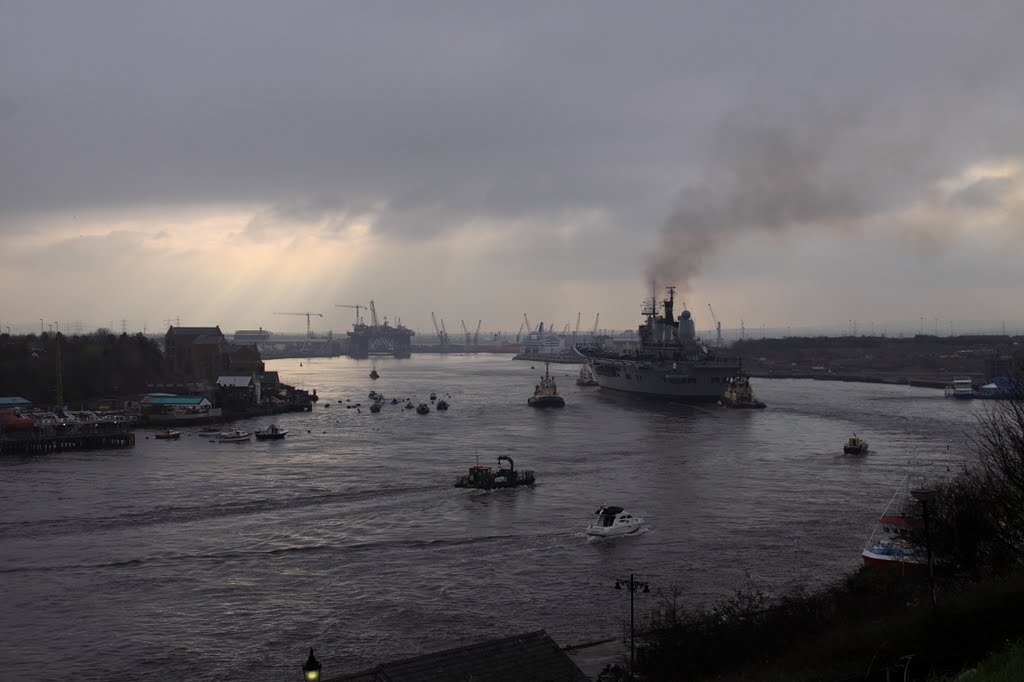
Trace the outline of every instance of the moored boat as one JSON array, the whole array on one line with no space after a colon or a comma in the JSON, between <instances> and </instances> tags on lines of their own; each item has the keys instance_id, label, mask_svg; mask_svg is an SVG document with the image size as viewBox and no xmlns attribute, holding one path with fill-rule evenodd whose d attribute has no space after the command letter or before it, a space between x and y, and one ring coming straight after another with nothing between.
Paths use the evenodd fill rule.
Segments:
<instances>
[{"instance_id":1,"label":"moored boat","mask_svg":"<svg viewBox=\"0 0 1024 682\"><path fill-rule=\"evenodd\" d=\"M576 384L580 386L598 386L598 382L595 376L592 368L589 363L585 363L581 368L580 372L576 380Z\"/></svg>"},{"instance_id":2,"label":"moored boat","mask_svg":"<svg viewBox=\"0 0 1024 682\"><path fill-rule=\"evenodd\" d=\"M163 431L158 432L153 436L157 439L168 440L176 440L180 438L181 432L168 429Z\"/></svg>"},{"instance_id":3,"label":"moored boat","mask_svg":"<svg viewBox=\"0 0 1024 682\"><path fill-rule=\"evenodd\" d=\"M565 403L564 399L557 394L557 387L554 379L550 377L548 365L546 362L545 367L545 375L540 378L540 382L536 385L534 395L528 398L528 405L535 407L563 407Z\"/></svg>"},{"instance_id":4,"label":"moored boat","mask_svg":"<svg viewBox=\"0 0 1024 682\"><path fill-rule=\"evenodd\" d=\"M369 372L369 377L374 380L378 379L380 375L377 371L375 366L373 366L373 367L370 373Z\"/></svg>"},{"instance_id":5,"label":"moored boat","mask_svg":"<svg viewBox=\"0 0 1024 682\"><path fill-rule=\"evenodd\" d=\"M449 404L444 400L442 399L437 402L436 407L437 410L446 410L449 408Z\"/></svg>"},{"instance_id":6,"label":"moored boat","mask_svg":"<svg viewBox=\"0 0 1024 682\"><path fill-rule=\"evenodd\" d=\"M252 433L248 432L244 432L237 429L220 433L218 439L220 443L235 442L246 442L250 441Z\"/></svg>"},{"instance_id":7,"label":"moored boat","mask_svg":"<svg viewBox=\"0 0 1024 682\"><path fill-rule=\"evenodd\" d=\"M636 517L624 511L622 507L614 506L603 506L595 512L599 519L587 526L586 533L593 536L606 537L631 534L640 530L644 522L642 518Z\"/></svg>"},{"instance_id":8,"label":"moored boat","mask_svg":"<svg viewBox=\"0 0 1024 682\"><path fill-rule=\"evenodd\" d=\"M975 397L975 391L972 379L968 377L955 377L951 385L946 387L944 393L946 397L957 399L971 399Z\"/></svg>"},{"instance_id":9,"label":"moored boat","mask_svg":"<svg viewBox=\"0 0 1024 682\"><path fill-rule=\"evenodd\" d=\"M429 406L425 403L419 403L416 408L416 412L419 414L429 414L430 410Z\"/></svg>"},{"instance_id":10,"label":"moored boat","mask_svg":"<svg viewBox=\"0 0 1024 682\"><path fill-rule=\"evenodd\" d=\"M503 455L498 457L498 469L495 473L491 467L478 464L470 467L467 475L457 479L455 486L465 488L488 489L533 485L535 481L534 471L526 470L517 471L514 467L514 463L511 457ZM502 461L508 461L508 467L502 466Z\"/></svg>"},{"instance_id":11,"label":"moored boat","mask_svg":"<svg viewBox=\"0 0 1024 682\"><path fill-rule=\"evenodd\" d=\"M257 440L279 440L284 439L288 432L286 429L282 429L275 424L271 424L267 429L255 431L255 436Z\"/></svg>"},{"instance_id":12,"label":"moored boat","mask_svg":"<svg viewBox=\"0 0 1024 682\"><path fill-rule=\"evenodd\" d=\"M889 570L896 570L905 575L920 577L927 575L927 554L921 550L917 541L923 531L923 524L921 518L888 513L895 503L900 508L909 498L909 476L904 478L893 497L887 505L867 542L862 554L864 565L868 567Z\"/></svg>"}]
</instances>

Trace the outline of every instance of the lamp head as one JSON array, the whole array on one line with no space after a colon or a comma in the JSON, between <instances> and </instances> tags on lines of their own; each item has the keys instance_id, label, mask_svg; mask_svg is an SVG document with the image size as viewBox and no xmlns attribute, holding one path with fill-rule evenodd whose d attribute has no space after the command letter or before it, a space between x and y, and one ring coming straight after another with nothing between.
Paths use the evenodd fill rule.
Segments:
<instances>
[{"instance_id":1,"label":"lamp head","mask_svg":"<svg viewBox=\"0 0 1024 682\"><path fill-rule=\"evenodd\" d=\"M309 656L302 668L305 682L319 682L322 666L318 660L314 656L313 648L310 648Z\"/></svg>"}]
</instances>

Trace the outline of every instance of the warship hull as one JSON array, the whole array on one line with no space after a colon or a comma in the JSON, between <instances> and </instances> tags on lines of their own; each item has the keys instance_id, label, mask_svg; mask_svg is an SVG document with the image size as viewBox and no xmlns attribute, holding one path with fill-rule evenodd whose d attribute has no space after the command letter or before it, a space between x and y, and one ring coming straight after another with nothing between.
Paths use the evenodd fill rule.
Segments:
<instances>
[{"instance_id":1,"label":"warship hull","mask_svg":"<svg viewBox=\"0 0 1024 682\"><path fill-rule=\"evenodd\" d=\"M696 336L695 324L689 311L685 309L677 320L674 316L674 287L669 286L669 298L662 302L664 315L658 314L656 299L652 297L642 310L647 321L638 328L638 347L625 353L607 353L598 348L575 348L575 352L587 358L597 382L601 388L642 396L694 403L715 403L720 401L741 369L740 359L720 356L717 351L710 350Z\"/></svg>"},{"instance_id":2,"label":"warship hull","mask_svg":"<svg viewBox=\"0 0 1024 682\"><path fill-rule=\"evenodd\" d=\"M729 387L729 380L739 369L739 363L729 360L698 362L659 362L629 361L593 358L591 362L598 385L602 388L657 398L662 398L685 402L702 403L714 403L720 400Z\"/></svg>"}]
</instances>

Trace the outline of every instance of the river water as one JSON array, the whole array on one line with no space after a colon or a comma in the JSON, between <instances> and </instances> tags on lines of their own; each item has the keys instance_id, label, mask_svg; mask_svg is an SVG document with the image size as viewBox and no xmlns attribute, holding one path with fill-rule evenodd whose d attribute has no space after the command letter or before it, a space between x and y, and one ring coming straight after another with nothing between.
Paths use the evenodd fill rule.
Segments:
<instances>
[{"instance_id":1,"label":"river water","mask_svg":"<svg viewBox=\"0 0 1024 682\"><path fill-rule=\"evenodd\" d=\"M152 431L139 431L135 448L0 459L0 680L45 676L105 680L124 676L150 680L295 679L311 645L329 677L393 659L543 628L562 645L618 636L629 616L629 593L612 587L632 573L651 584L651 594L637 594L636 613L645 614L674 589L685 605L704 605L751 581L775 589L825 583L858 566L864 542L909 466L935 480L962 461L982 402L944 400L941 391L901 386L796 380L754 380L754 390L769 408L752 412L651 402L575 385L575 366L551 366L567 404L563 410L537 411L525 405L543 368L500 356L420 356L376 361L381 379L369 380L370 363L346 358L268 361L287 383L316 390L322 399L313 412L278 416L290 433L285 441L219 445L189 428L178 442L154 440ZM494 464L501 453L537 473L536 488L486 492L455 489L452 481L474 463ZM590 540L582 531L601 504L617 504L647 520L647 529L636 537ZM369 413L367 395L374 388L386 396L425 402L432 390L448 400L452 409L423 416L389 403L380 414ZM841 445L853 431L871 443L870 455L844 457ZM267 425L269 419L240 423L247 430Z\"/></svg>"}]
</instances>

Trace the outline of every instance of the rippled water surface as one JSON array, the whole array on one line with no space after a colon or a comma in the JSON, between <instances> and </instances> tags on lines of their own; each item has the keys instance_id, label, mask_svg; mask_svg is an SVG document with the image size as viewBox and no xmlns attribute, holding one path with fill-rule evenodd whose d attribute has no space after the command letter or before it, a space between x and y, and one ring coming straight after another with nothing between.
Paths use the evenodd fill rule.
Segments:
<instances>
[{"instance_id":1,"label":"rippled water surface","mask_svg":"<svg viewBox=\"0 0 1024 682\"><path fill-rule=\"evenodd\" d=\"M540 412L525 405L542 368L495 355L379 360L380 380L369 380L370 363L349 358L269 361L287 382L317 390L322 400L312 413L282 415L275 420L291 432L285 441L218 444L188 428L180 441L160 441L140 430L135 449L0 458L0 576L4 605L0 631L0 679L27 679L41 669L54 678L76 672L80 679L113 679L132 669L140 680L293 679L312 645L330 677L385 660L542 628L564 645L618 635L628 614L628 593L612 589L615 579L635 573L656 591L677 587L686 603L699 604L729 594L749 577L768 585L819 584L857 566L864 541L912 460L932 478L961 461L981 403L949 401L934 389L804 380L754 380L754 389L769 409L740 411L642 401L573 384L577 367L553 365L566 408ZM503 453L537 472L536 488L485 492L455 489L451 482L477 460L490 465ZM649 521L643 534L611 541L587 539L582 530L600 504L618 504ZM369 413L367 395L373 388L390 397L425 401L432 390L450 401L451 410L423 415L388 404L380 414ZM853 431L871 442L872 453L862 457L842 456L842 443ZM638 614L656 605L658 595L637 595ZM252 420L240 428L258 429L270 420Z\"/></svg>"}]
</instances>

